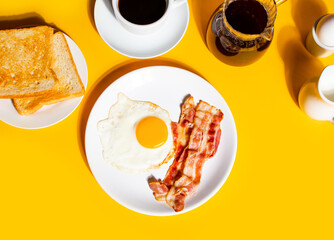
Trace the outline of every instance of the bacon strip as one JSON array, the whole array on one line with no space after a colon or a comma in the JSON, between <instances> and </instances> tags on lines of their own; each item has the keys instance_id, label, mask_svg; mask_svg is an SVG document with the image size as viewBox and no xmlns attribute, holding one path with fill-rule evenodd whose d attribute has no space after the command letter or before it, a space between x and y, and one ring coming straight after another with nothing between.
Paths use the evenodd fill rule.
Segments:
<instances>
[{"instance_id":1,"label":"bacon strip","mask_svg":"<svg viewBox=\"0 0 334 240\"><path fill-rule=\"evenodd\" d=\"M186 100L181 109L181 115L179 121L180 122L172 127L174 138L174 143L176 147L175 155L173 164L169 168L165 177L164 181L158 181L149 183L149 185L154 194L156 200L161 201L165 201L168 192L171 187L172 186L177 175L181 171L182 163L182 159L185 157L181 157L184 152L185 148L188 144L193 124L195 113L195 106L194 101L192 95L186 99Z\"/></svg>"},{"instance_id":2,"label":"bacon strip","mask_svg":"<svg viewBox=\"0 0 334 240\"><path fill-rule=\"evenodd\" d=\"M192 194L196 189L200 182L202 169L204 162L216 153L219 143L221 134L220 123L223 118L223 113L218 109L201 100L195 109L193 97L189 97L182 107L181 116L177 127L176 153L173 164L170 167L163 181L158 181L150 183L149 185L154 194L155 198L160 201L164 201L177 212L183 210L186 197Z\"/></svg>"}]
</instances>

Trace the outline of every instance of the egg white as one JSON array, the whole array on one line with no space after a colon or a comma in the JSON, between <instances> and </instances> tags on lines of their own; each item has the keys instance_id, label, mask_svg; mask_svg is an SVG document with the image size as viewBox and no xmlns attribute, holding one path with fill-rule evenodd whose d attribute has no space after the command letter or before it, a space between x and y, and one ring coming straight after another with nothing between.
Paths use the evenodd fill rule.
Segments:
<instances>
[{"instance_id":1,"label":"egg white","mask_svg":"<svg viewBox=\"0 0 334 240\"><path fill-rule=\"evenodd\" d=\"M173 145L173 136L171 128L171 120L168 112L155 104L148 102L132 100L122 93L119 93L117 102L110 108L109 115L107 119L98 122L97 127L103 150L103 157L105 161L121 170L129 173L144 172L151 170L158 167L169 160L172 156L174 146ZM150 116L154 116L159 118L165 122L168 130L168 136L166 142L160 147L151 149L143 147L137 140L136 135L136 126L142 119Z\"/></svg>"}]
</instances>

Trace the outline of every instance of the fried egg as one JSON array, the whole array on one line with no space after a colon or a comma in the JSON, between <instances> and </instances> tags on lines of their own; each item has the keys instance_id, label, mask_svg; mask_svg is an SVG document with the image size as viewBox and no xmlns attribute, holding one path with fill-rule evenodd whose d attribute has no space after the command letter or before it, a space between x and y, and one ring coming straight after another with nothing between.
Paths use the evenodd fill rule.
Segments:
<instances>
[{"instance_id":1,"label":"fried egg","mask_svg":"<svg viewBox=\"0 0 334 240\"><path fill-rule=\"evenodd\" d=\"M110 109L108 118L97 123L97 127L103 150L103 157L105 161L121 170L131 173L140 172L145 172L157 168L161 165L169 160L173 155L174 150L173 141L173 136L171 128L172 123L168 112L155 104L148 102L131 100L124 93L119 93L117 101Z\"/></svg>"}]
</instances>

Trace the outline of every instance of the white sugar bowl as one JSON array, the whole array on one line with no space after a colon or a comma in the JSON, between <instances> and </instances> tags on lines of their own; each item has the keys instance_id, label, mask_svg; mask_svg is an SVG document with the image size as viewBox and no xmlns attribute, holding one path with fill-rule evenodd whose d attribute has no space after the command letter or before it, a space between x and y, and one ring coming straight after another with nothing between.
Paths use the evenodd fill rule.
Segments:
<instances>
[{"instance_id":1,"label":"white sugar bowl","mask_svg":"<svg viewBox=\"0 0 334 240\"><path fill-rule=\"evenodd\" d=\"M323 71L318 79L313 79L305 83L300 90L298 100L300 108L310 117L315 120L328 121L334 123L334 65L328 65Z\"/></svg>"}]
</instances>

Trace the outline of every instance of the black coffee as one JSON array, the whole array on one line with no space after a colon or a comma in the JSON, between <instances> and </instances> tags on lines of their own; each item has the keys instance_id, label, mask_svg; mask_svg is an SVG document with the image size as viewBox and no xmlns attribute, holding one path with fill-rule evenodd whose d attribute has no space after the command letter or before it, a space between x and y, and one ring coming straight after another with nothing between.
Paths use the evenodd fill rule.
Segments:
<instances>
[{"instance_id":1,"label":"black coffee","mask_svg":"<svg viewBox=\"0 0 334 240\"><path fill-rule=\"evenodd\" d=\"M122 16L127 20L132 23L141 25L150 24L155 22L161 18L164 14L166 10L166 0L119 0L119 10Z\"/></svg>"},{"instance_id":2,"label":"black coffee","mask_svg":"<svg viewBox=\"0 0 334 240\"><path fill-rule=\"evenodd\" d=\"M258 1L254 0L239 0L231 3L227 8L225 12L228 23L236 30L242 33L249 34L259 34L263 32L267 24L268 18L267 13L264 7Z\"/></svg>"}]
</instances>

